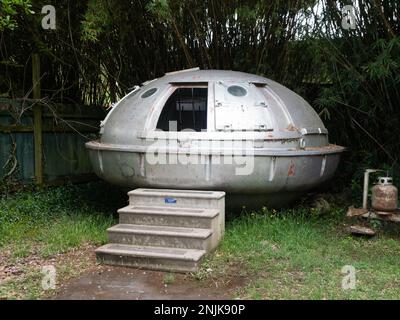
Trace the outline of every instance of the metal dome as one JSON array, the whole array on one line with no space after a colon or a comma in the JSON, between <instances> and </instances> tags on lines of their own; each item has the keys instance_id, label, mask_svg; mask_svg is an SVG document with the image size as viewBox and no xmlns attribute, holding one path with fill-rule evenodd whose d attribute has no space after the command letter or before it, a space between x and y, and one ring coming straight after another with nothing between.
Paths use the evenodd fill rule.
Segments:
<instances>
[{"instance_id":1,"label":"metal dome","mask_svg":"<svg viewBox=\"0 0 400 320\"><path fill-rule=\"evenodd\" d=\"M101 124L101 139L86 144L96 174L111 183L130 188L143 187L211 190L224 190L241 204L280 206L296 198L306 191L330 179L336 170L343 147L329 144L327 130L318 115L304 99L289 89L267 78L245 73L232 71L191 69L170 73L159 79L148 81L128 94L116 104Z\"/></svg>"}]
</instances>

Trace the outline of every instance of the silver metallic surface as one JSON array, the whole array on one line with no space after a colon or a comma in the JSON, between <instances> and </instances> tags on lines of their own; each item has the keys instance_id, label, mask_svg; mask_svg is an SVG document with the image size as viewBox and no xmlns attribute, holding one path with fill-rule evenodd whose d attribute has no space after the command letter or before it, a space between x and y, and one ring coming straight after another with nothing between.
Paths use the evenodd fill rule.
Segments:
<instances>
[{"instance_id":1,"label":"silver metallic surface","mask_svg":"<svg viewBox=\"0 0 400 320\"><path fill-rule=\"evenodd\" d=\"M318 115L305 100L289 89L267 78L240 72L213 70L195 70L168 73L162 78L147 82L139 89L135 89L115 105L101 125L101 139L86 144L96 174L111 183L132 189L138 187L217 190L226 191L237 204L279 206L287 204L308 190L328 181L333 176L344 148L328 144L328 132ZM207 88L207 129L203 132L161 132L156 130L158 120L165 103L177 88L192 88ZM238 153L246 156L253 169L243 174L238 174L239 163L235 157ZM160 143L156 155L168 163L149 163L147 155L155 142ZM198 155L198 161L190 161L189 157Z\"/></svg>"}]
</instances>

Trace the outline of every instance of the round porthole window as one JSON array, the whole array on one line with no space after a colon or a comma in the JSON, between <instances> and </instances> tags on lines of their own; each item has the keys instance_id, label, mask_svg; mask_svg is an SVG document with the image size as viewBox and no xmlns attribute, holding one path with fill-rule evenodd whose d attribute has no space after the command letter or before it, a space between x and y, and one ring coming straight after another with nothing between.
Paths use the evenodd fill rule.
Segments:
<instances>
[{"instance_id":1,"label":"round porthole window","mask_svg":"<svg viewBox=\"0 0 400 320\"><path fill-rule=\"evenodd\" d=\"M158 89L157 88L153 88L151 89L150 89L146 91L142 94L141 98L147 98L153 95Z\"/></svg>"},{"instance_id":2,"label":"round porthole window","mask_svg":"<svg viewBox=\"0 0 400 320\"><path fill-rule=\"evenodd\" d=\"M231 85L233 86L229 86L228 89L227 89L230 94L237 97L242 97L246 95L247 94L247 90L244 88L240 86L236 85Z\"/></svg>"}]
</instances>

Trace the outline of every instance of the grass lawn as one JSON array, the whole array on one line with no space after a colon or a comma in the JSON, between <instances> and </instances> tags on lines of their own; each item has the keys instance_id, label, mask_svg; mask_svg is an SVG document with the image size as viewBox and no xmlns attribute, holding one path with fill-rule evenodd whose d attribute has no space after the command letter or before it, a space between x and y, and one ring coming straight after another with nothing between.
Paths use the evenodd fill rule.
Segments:
<instances>
[{"instance_id":1,"label":"grass lawn","mask_svg":"<svg viewBox=\"0 0 400 320\"><path fill-rule=\"evenodd\" d=\"M350 237L344 227L350 222L344 219L345 205L339 207L332 202L329 209L322 213L317 209L305 205L279 211L264 209L259 212L245 212L239 217L232 218L227 221L225 238L216 252L205 261L200 271L192 275L194 282L211 278L220 279L235 273L248 279L247 284L236 289L236 297L248 299L400 299L400 227L391 225L375 225L379 230L378 235L371 239ZM99 182L78 186L57 187L40 190L28 190L0 197L0 298L39 298L50 294L41 290L41 279L40 266L56 263L60 283L94 266L87 253L106 241L106 228L116 223L116 210L126 204L127 196L115 188ZM341 286L343 277L342 268L348 264L356 269L356 289L344 291Z\"/></svg>"},{"instance_id":2,"label":"grass lawn","mask_svg":"<svg viewBox=\"0 0 400 320\"><path fill-rule=\"evenodd\" d=\"M209 266L218 273L224 274L224 266L240 264L240 271L248 275L250 281L247 286L236 291L238 298L253 299L400 299L400 228L391 226L387 227L380 226L380 233L375 237L370 239L353 237L347 234L343 217L345 213L343 209L332 209L323 216L313 216L309 209L297 208L292 210L252 213L235 219L227 224L225 238L220 248L208 262ZM346 274L342 272L342 268L349 265L356 269L356 286L354 290L342 290L342 279Z\"/></svg>"},{"instance_id":3,"label":"grass lawn","mask_svg":"<svg viewBox=\"0 0 400 320\"><path fill-rule=\"evenodd\" d=\"M93 263L84 256L75 256L75 249L93 250L97 246L107 241L106 229L117 222L116 209L126 204L125 194L103 183L92 183L78 186L55 187L39 190L27 190L9 195L3 194L0 198L0 298L38 298L45 294L41 289L41 265L57 265L58 281L63 281L82 272Z\"/></svg>"}]
</instances>

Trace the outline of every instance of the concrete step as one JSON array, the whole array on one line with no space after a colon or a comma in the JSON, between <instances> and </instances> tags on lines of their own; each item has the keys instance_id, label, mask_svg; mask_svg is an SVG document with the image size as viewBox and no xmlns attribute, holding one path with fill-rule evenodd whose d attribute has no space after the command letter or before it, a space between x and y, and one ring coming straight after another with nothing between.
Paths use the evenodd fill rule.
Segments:
<instances>
[{"instance_id":1,"label":"concrete step","mask_svg":"<svg viewBox=\"0 0 400 320\"><path fill-rule=\"evenodd\" d=\"M141 267L148 269L168 271L189 272L193 272L197 270L202 258L207 252L203 250L183 249L139 246L135 245L128 245L111 243L101 247L96 250L97 259L101 262L106 264L130 267Z\"/></svg>"},{"instance_id":2,"label":"concrete step","mask_svg":"<svg viewBox=\"0 0 400 320\"><path fill-rule=\"evenodd\" d=\"M217 191L185 190L161 189L150 189L140 188L129 192L129 204L132 206L149 206L173 208L209 209L217 209L219 213L217 217L218 222L213 228L214 235L212 242L213 243L212 247L216 246L222 238L225 230L225 192Z\"/></svg>"},{"instance_id":3,"label":"concrete step","mask_svg":"<svg viewBox=\"0 0 400 320\"><path fill-rule=\"evenodd\" d=\"M217 209L205 209L181 208L177 207L173 208L152 206L128 206L118 210L119 216L119 223L124 224L150 225L184 227L194 228L213 229L218 228L218 215L219 213Z\"/></svg>"},{"instance_id":4,"label":"concrete step","mask_svg":"<svg viewBox=\"0 0 400 320\"><path fill-rule=\"evenodd\" d=\"M159 206L174 207L195 208L210 209L208 208L219 209L221 213L224 208L225 193L218 191L181 190L163 189L148 189L140 188L129 192L129 204L137 206Z\"/></svg>"},{"instance_id":5,"label":"concrete step","mask_svg":"<svg viewBox=\"0 0 400 320\"><path fill-rule=\"evenodd\" d=\"M142 246L149 246L190 249L207 250L212 250L212 230L208 229L178 227L162 226L142 225L124 224L118 224L108 229L109 243L128 244L132 244Z\"/></svg>"},{"instance_id":6,"label":"concrete step","mask_svg":"<svg viewBox=\"0 0 400 320\"><path fill-rule=\"evenodd\" d=\"M120 220L119 224L108 229L109 244L99 248L96 252L98 259L104 263L116 265L138 267L161 270L184 272L197 270L201 259L206 253L216 248L224 233L225 221L225 193L216 191L204 191L157 189L142 189L129 192L129 206L119 210Z\"/></svg>"}]
</instances>

